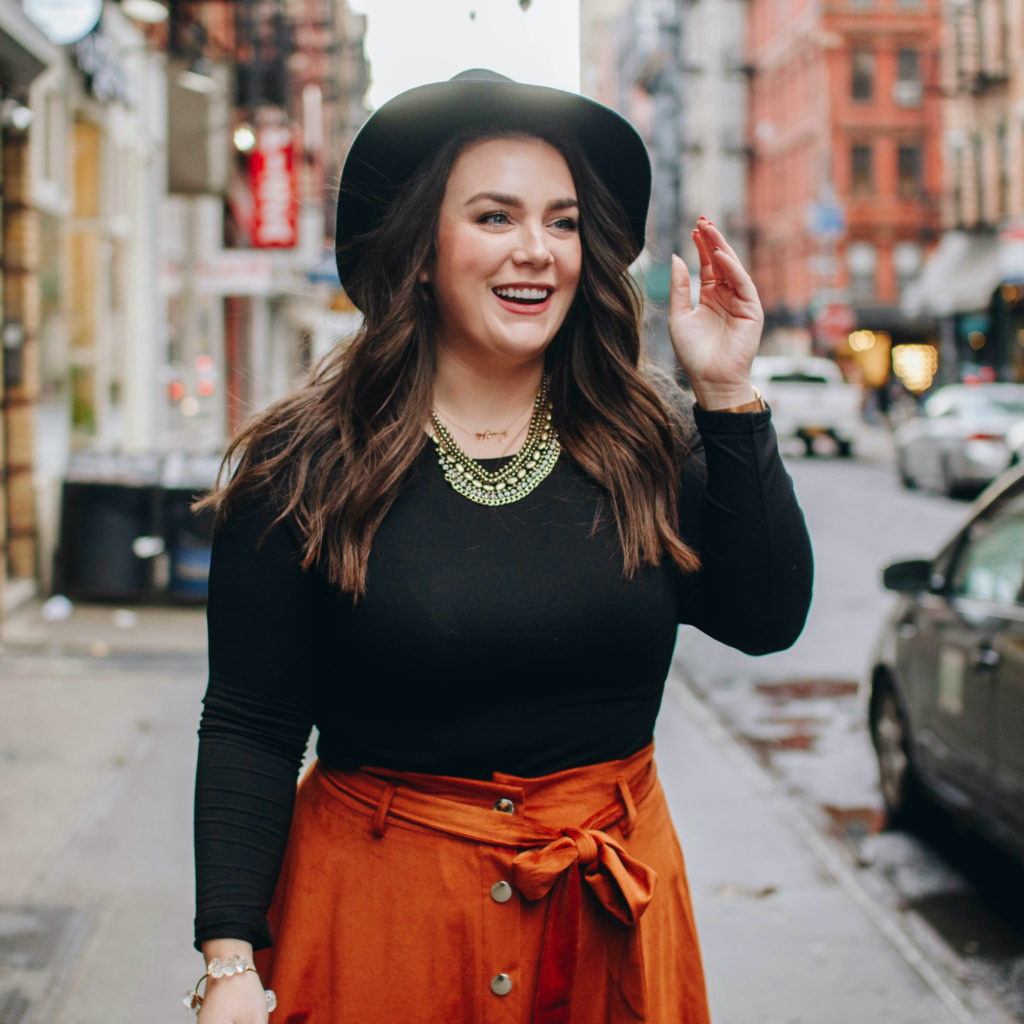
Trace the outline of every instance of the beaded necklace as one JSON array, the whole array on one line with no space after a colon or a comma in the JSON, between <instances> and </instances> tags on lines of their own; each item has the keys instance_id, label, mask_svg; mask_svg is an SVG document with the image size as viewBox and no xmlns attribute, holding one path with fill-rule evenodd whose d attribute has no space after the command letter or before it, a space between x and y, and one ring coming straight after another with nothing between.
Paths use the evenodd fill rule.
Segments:
<instances>
[{"instance_id":1,"label":"beaded necklace","mask_svg":"<svg viewBox=\"0 0 1024 1024\"><path fill-rule=\"evenodd\" d=\"M526 439L521 449L501 468L490 472L462 450L447 427L434 411L431 415L434 431L431 435L444 476L456 492L479 504L493 506L509 504L529 494L548 476L557 461L560 451L557 435L552 425L552 410L548 379L545 374L535 401Z\"/></svg>"}]
</instances>

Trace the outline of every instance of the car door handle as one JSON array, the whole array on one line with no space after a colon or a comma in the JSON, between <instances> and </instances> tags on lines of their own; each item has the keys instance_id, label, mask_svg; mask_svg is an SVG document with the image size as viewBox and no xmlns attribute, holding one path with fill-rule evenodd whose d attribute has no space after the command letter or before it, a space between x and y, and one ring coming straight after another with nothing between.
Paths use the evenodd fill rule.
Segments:
<instances>
[{"instance_id":1,"label":"car door handle","mask_svg":"<svg viewBox=\"0 0 1024 1024\"><path fill-rule=\"evenodd\" d=\"M976 650L972 657L972 665L976 668L993 668L997 666L1001 659L999 653L995 650L989 647L981 647Z\"/></svg>"}]
</instances>

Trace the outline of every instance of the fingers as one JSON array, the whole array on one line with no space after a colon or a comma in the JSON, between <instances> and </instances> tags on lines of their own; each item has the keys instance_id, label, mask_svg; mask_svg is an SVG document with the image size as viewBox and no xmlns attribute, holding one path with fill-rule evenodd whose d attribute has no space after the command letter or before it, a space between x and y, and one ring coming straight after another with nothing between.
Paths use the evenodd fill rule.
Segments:
<instances>
[{"instance_id":1,"label":"fingers","mask_svg":"<svg viewBox=\"0 0 1024 1024\"><path fill-rule=\"evenodd\" d=\"M707 239L701 229L702 223L698 221L698 227L690 234L698 251L699 263L699 278L702 283L716 278L712 256L712 247L708 243Z\"/></svg>"},{"instance_id":2,"label":"fingers","mask_svg":"<svg viewBox=\"0 0 1024 1024\"><path fill-rule=\"evenodd\" d=\"M669 301L669 313L670 317L678 313L685 313L691 309L690 281L688 268L683 260L674 253L671 258L671 283Z\"/></svg>"},{"instance_id":3,"label":"fingers","mask_svg":"<svg viewBox=\"0 0 1024 1024\"><path fill-rule=\"evenodd\" d=\"M738 261L739 257L720 230L707 218L701 217L698 221L697 229L695 233L701 237L708 251L712 252L717 249L725 252Z\"/></svg>"},{"instance_id":4,"label":"fingers","mask_svg":"<svg viewBox=\"0 0 1024 1024\"><path fill-rule=\"evenodd\" d=\"M759 302L758 294L752 280L739 260L734 255L718 249L714 254L718 277L730 286L740 300L750 302Z\"/></svg>"}]
</instances>

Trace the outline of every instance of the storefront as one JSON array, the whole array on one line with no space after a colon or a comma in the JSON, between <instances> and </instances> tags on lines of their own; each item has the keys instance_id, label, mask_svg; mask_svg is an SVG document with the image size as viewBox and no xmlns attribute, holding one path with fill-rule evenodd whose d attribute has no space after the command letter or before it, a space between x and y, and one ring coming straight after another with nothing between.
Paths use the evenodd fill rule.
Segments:
<instances>
[{"instance_id":1,"label":"storefront","mask_svg":"<svg viewBox=\"0 0 1024 1024\"><path fill-rule=\"evenodd\" d=\"M34 486L34 409L38 392L39 279L38 274L39 236L32 206L31 165L28 146L34 116L27 99L32 82L57 58L58 50L27 17L18 4L0 5L0 337L3 367L0 376L0 621L5 609L17 603L33 590L38 554L38 527Z\"/></svg>"}]
</instances>

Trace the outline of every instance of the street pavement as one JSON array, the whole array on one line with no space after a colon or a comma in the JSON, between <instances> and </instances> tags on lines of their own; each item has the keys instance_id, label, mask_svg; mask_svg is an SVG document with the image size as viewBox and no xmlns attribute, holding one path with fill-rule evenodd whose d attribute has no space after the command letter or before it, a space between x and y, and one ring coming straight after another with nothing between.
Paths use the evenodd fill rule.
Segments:
<instances>
[{"instance_id":1,"label":"street pavement","mask_svg":"<svg viewBox=\"0 0 1024 1024\"><path fill-rule=\"evenodd\" d=\"M5 621L0 650L0 928L0 1024L163 1024L187 1019L179 998L201 972L200 958L192 949L191 792L200 698L205 684L203 616L200 610L77 606L66 621L46 622L32 602ZM843 848L819 834L784 790L729 735L678 674L670 681L656 735L659 764L688 863L715 1024L859 1024L866 1020L890 1024L1003 1024L1008 1018L940 972L893 909L862 885Z\"/></svg>"}]
</instances>

